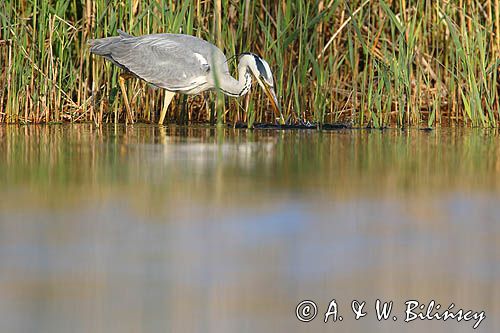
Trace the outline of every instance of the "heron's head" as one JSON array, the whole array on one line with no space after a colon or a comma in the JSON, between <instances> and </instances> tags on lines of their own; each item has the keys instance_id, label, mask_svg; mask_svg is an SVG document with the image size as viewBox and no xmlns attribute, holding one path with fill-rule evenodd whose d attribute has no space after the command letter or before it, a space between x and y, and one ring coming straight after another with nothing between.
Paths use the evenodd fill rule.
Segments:
<instances>
[{"instance_id":1,"label":"heron's head","mask_svg":"<svg viewBox=\"0 0 500 333\"><path fill-rule=\"evenodd\" d=\"M239 57L239 62L245 64L250 73L254 76L258 83L262 88L271 101L273 107L275 111L276 115L282 119L281 109L276 95L274 89L274 83L273 76L268 63L263 59L257 55L252 53L242 53Z\"/></svg>"}]
</instances>

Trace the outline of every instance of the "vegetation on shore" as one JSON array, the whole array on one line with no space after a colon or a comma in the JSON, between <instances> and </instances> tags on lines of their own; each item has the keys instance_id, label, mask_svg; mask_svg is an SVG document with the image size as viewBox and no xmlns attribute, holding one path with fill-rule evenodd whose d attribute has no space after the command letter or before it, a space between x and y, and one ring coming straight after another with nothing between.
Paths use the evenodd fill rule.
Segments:
<instances>
[{"instance_id":1,"label":"vegetation on shore","mask_svg":"<svg viewBox=\"0 0 500 333\"><path fill-rule=\"evenodd\" d=\"M348 122L360 127L461 126L496 127L500 120L499 90L500 40L500 0L411 1L407 0L315 0L243 1L221 0L154 1L128 0L119 1L89 0L62 1L20 0L5 0L0 3L0 123L35 123L68 121L123 122L125 118L124 106L117 80L119 69L88 52L87 39L115 35L118 28L135 35L166 32L192 34L208 40L222 48L228 57L246 51L258 53L271 64L285 117L292 123L302 122L327 123ZM253 89L249 97L238 99L226 98L223 106L215 107L216 94L208 93L194 97L177 96L171 106L167 121L181 123L193 122L232 123L242 121L249 124L275 121L267 100L258 89ZM136 121L154 122L161 108L164 93L138 80L128 80L128 91Z\"/></svg>"}]
</instances>

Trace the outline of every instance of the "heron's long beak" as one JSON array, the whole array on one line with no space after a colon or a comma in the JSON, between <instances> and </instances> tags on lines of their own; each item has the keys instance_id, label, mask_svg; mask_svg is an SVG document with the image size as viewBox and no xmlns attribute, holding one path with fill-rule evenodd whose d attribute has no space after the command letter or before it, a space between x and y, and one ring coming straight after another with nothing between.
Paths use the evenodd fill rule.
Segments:
<instances>
[{"instance_id":1,"label":"heron's long beak","mask_svg":"<svg viewBox=\"0 0 500 333\"><path fill-rule=\"evenodd\" d=\"M280 123L280 124L284 124L284 118L282 115L281 108L279 102L275 93L274 89L269 86L261 80L258 77L257 80L259 84L262 88L270 100L276 117Z\"/></svg>"}]
</instances>

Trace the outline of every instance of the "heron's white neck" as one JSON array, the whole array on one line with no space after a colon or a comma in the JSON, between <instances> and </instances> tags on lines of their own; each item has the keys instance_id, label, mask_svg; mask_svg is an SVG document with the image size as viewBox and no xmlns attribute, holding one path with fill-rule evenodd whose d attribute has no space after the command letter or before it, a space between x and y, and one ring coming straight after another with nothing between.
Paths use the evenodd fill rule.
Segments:
<instances>
[{"instance_id":1,"label":"heron's white neck","mask_svg":"<svg viewBox=\"0 0 500 333\"><path fill-rule=\"evenodd\" d=\"M243 61L239 63L238 68L238 80L234 79L230 74L225 75L220 78L219 87L222 92L227 95L234 97L239 97L244 95L248 93L251 87L252 83L252 78L250 73L248 67L247 63Z\"/></svg>"}]
</instances>

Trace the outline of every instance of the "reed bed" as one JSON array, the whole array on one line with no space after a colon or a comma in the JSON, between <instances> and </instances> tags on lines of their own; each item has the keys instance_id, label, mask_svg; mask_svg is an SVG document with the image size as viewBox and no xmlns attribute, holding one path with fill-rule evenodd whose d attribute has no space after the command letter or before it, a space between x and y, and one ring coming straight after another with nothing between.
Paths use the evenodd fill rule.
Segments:
<instances>
[{"instance_id":1,"label":"reed bed","mask_svg":"<svg viewBox=\"0 0 500 333\"><path fill-rule=\"evenodd\" d=\"M167 32L191 34L208 40L222 48L228 57L246 51L258 53L269 62L274 72L277 92L281 101L285 117L290 123L313 122L317 124L347 122L354 126L379 128L417 126L421 127L452 126L496 127L499 123L500 0L451 0L447 1L369 0L340 1L330 0L232 1L228 0L152 1L129 0L125 1L83 0L67 1L4 0L0 4L0 123L93 122L97 124L125 122L124 106L117 80L120 69L89 53L86 40L115 35L118 28L134 35ZM267 98L254 88L250 97L238 99L217 97L212 92L193 97L177 96L170 107L167 121L177 123L228 123L244 122L249 125L274 121ZM129 80L127 89L136 121L155 122L162 105L163 93L138 80Z\"/></svg>"}]
</instances>

